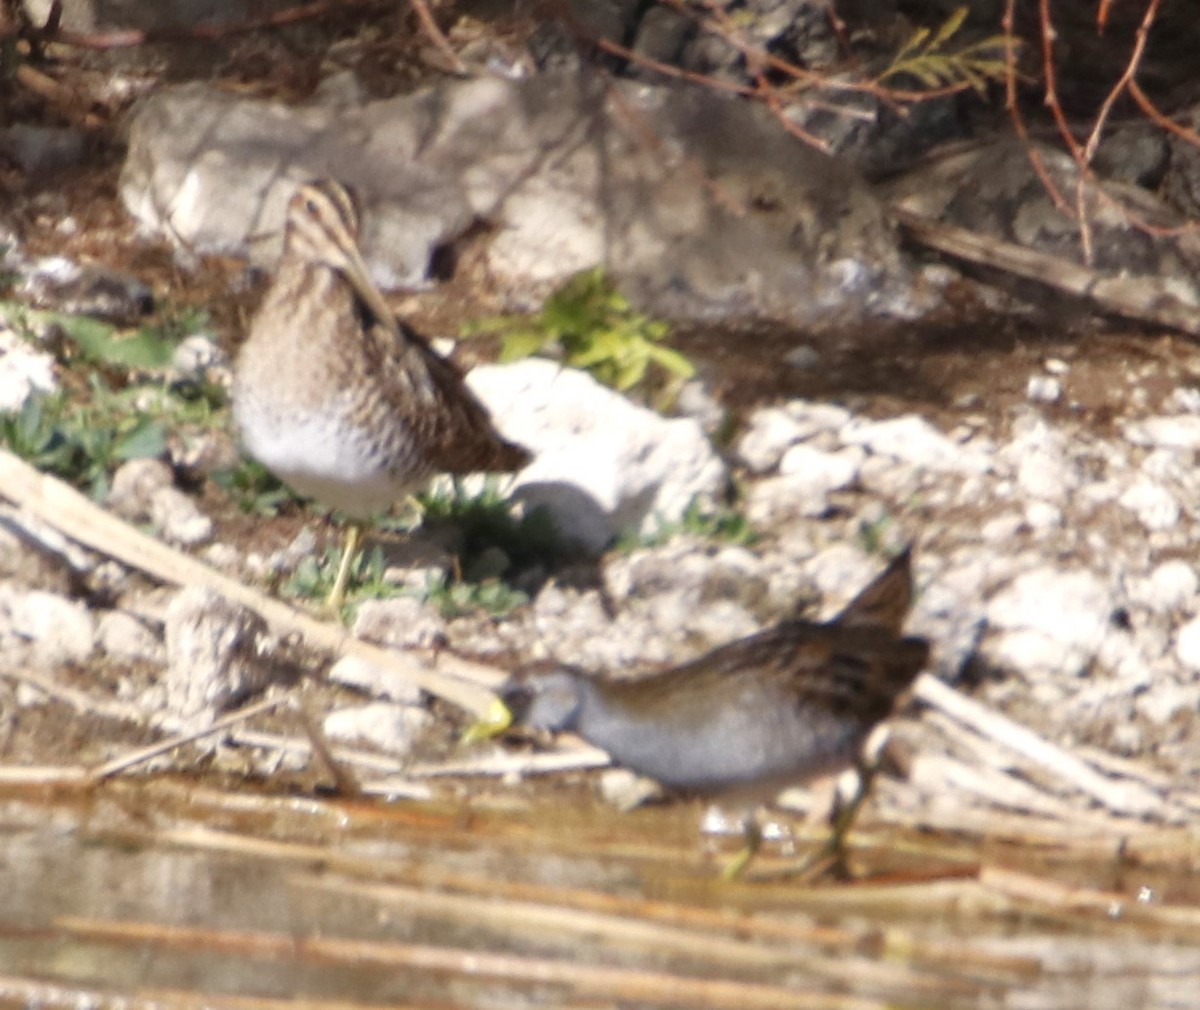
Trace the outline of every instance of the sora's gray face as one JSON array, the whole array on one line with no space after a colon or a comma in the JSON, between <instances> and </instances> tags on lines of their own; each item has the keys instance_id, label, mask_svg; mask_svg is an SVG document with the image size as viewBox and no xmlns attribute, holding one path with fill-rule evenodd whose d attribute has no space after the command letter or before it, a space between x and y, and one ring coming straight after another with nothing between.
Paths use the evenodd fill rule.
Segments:
<instances>
[{"instance_id":1,"label":"sora's gray face","mask_svg":"<svg viewBox=\"0 0 1200 1010\"><path fill-rule=\"evenodd\" d=\"M568 670L556 670L523 677L518 674L501 690L501 697L513 714L514 722L532 729L556 732L571 730L576 727L583 704L583 685L578 675Z\"/></svg>"}]
</instances>

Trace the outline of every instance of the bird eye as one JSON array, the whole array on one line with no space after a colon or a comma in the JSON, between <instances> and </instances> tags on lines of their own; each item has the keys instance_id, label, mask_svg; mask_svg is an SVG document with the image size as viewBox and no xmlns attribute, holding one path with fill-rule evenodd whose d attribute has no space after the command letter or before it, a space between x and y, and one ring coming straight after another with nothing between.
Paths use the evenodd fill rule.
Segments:
<instances>
[{"instance_id":1,"label":"bird eye","mask_svg":"<svg viewBox=\"0 0 1200 1010\"><path fill-rule=\"evenodd\" d=\"M313 214L317 214L317 206L316 201L309 197L305 202L305 208L308 213Z\"/></svg>"}]
</instances>

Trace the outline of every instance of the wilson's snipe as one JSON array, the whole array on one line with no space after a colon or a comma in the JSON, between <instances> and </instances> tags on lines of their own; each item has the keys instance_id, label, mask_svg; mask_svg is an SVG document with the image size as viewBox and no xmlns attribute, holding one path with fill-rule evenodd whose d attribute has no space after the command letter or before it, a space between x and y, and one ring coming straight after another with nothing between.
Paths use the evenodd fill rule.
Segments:
<instances>
[{"instance_id":1,"label":"wilson's snipe","mask_svg":"<svg viewBox=\"0 0 1200 1010\"><path fill-rule=\"evenodd\" d=\"M869 732L886 717L928 661L929 642L900 634L912 597L910 550L903 551L830 623L787 620L765 631L721 647L687 664L635 680L600 680L567 668L516 676L501 693L516 722L534 729L574 732L608 752L616 762L684 794L730 797L753 805L768 801L783 788L855 765ZM835 843L850 825L848 816L835 833Z\"/></svg>"},{"instance_id":2,"label":"wilson's snipe","mask_svg":"<svg viewBox=\"0 0 1200 1010\"><path fill-rule=\"evenodd\" d=\"M343 512L352 520L329 604L340 606L362 521L412 491L435 473L512 472L530 462L530 452L497 434L487 410L469 390L455 366L432 350L425 339L396 318L371 280L357 244L360 215L348 189L326 179L299 186L287 209L283 250L277 270L236 361L232 410L247 451L300 493Z\"/></svg>"}]
</instances>

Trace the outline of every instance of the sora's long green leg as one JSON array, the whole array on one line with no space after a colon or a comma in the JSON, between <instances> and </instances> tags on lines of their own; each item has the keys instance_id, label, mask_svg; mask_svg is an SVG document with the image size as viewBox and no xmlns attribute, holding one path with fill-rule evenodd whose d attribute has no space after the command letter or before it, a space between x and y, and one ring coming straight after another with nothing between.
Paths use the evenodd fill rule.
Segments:
<instances>
[{"instance_id":1,"label":"sora's long green leg","mask_svg":"<svg viewBox=\"0 0 1200 1010\"><path fill-rule=\"evenodd\" d=\"M742 847L723 868L721 874L722 879L729 881L738 880L750 864L760 848L763 836L762 828L758 820L757 811L753 811L747 818L743 827L743 843Z\"/></svg>"},{"instance_id":2,"label":"sora's long green leg","mask_svg":"<svg viewBox=\"0 0 1200 1010\"><path fill-rule=\"evenodd\" d=\"M335 615L339 615L344 601L352 564L357 554L362 532L362 524L352 520L347 527L341 558L333 586L325 601L325 607Z\"/></svg>"},{"instance_id":3,"label":"sora's long green leg","mask_svg":"<svg viewBox=\"0 0 1200 1010\"><path fill-rule=\"evenodd\" d=\"M854 796L844 807L840 807L832 823L830 837L826 847L826 854L835 857L835 866L845 867L845 841L869 793L875 777L879 769L879 761L878 757L868 762L860 756L855 763L859 784Z\"/></svg>"},{"instance_id":4,"label":"sora's long green leg","mask_svg":"<svg viewBox=\"0 0 1200 1010\"><path fill-rule=\"evenodd\" d=\"M844 865L845 857L845 840L867 796L878 769L878 761L866 762L860 755L855 762L859 785L849 803L839 807L832 821L828 838L819 848L795 864L771 876L792 878L808 876L819 867L823 867L831 858L833 867Z\"/></svg>"}]
</instances>

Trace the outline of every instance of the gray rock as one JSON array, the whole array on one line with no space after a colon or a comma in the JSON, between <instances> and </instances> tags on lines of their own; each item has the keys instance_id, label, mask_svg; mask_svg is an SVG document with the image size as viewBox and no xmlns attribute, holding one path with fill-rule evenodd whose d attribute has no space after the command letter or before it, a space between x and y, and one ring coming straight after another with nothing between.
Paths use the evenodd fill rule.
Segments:
<instances>
[{"instance_id":1,"label":"gray rock","mask_svg":"<svg viewBox=\"0 0 1200 1010\"><path fill-rule=\"evenodd\" d=\"M643 663L666 663L671 657L670 644L647 618L626 607L613 619L609 617L598 593L593 590L585 593L549 584L541 590L534 602L530 619L534 635L534 658L554 660L597 672L634 668Z\"/></svg>"},{"instance_id":2,"label":"gray rock","mask_svg":"<svg viewBox=\"0 0 1200 1010\"><path fill-rule=\"evenodd\" d=\"M779 473L785 476L796 475L805 477L820 494L848 487L855 482L865 454L859 447L851 446L836 452L825 452L804 443L790 447L779 462Z\"/></svg>"},{"instance_id":3,"label":"gray rock","mask_svg":"<svg viewBox=\"0 0 1200 1010\"><path fill-rule=\"evenodd\" d=\"M808 562L806 570L815 583L824 601L821 618L827 619L839 611L879 570L880 562L856 547L845 543L838 543L823 550Z\"/></svg>"},{"instance_id":4,"label":"gray rock","mask_svg":"<svg viewBox=\"0 0 1200 1010\"><path fill-rule=\"evenodd\" d=\"M162 639L143 622L131 614L120 610L108 610L101 613L97 627L97 644L104 653L113 659L161 664L166 661L166 651Z\"/></svg>"},{"instance_id":5,"label":"gray rock","mask_svg":"<svg viewBox=\"0 0 1200 1010\"><path fill-rule=\"evenodd\" d=\"M229 357L220 347L212 335L205 333L190 334L176 346L172 358L172 368L183 380L198 381L211 378L213 373L218 373L222 378L229 374Z\"/></svg>"},{"instance_id":6,"label":"gray rock","mask_svg":"<svg viewBox=\"0 0 1200 1010\"><path fill-rule=\"evenodd\" d=\"M540 359L528 359L511 365L478 367L469 374L468 383L500 421L504 434L534 451L534 461L514 478L513 496L529 508L546 507L563 535L592 551L603 550L620 531L631 530L652 534L661 523L678 520L693 500L710 507L724 492L727 481L725 468L698 422L687 418L667 419L633 403L579 371Z\"/></svg>"},{"instance_id":7,"label":"gray rock","mask_svg":"<svg viewBox=\"0 0 1200 1010\"><path fill-rule=\"evenodd\" d=\"M811 324L858 319L905 302L909 283L879 202L853 170L791 137L764 106L722 98L708 89L632 84L575 73L541 75L514 81L490 77L441 83L411 94L348 109L334 103L291 108L193 84L158 93L133 116L120 187L125 204L140 223L191 253L249 251L260 265L274 262L284 205L296 182L317 175L338 175L366 196L364 246L372 272L382 287L425 283L435 250L448 247L478 219L495 226L487 252L491 274L507 283L511 305L527 307L577 270L609 263L628 294L653 313L677 318L754 316Z\"/></svg>"},{"instance_id":8,"label":"gray rock","mask_svg":"<svg viewBox=\"0 0 1200 1010\"><path fill-rule=\"evenodd\" d=\"M383 702L373 702L358 706L338 708L328 714L323 721L323 730L331 739L366 743L388 753L404 755L410 752L415 736L431 723L433 717L423 709Z\"/></svg>"},{"instance_id":9,"label":"gray rock","mask_svg":"<svg viewBox=\"0 0 1200 1010\"><path fill-rule=\"evenodd\" d=\"M1015 426L1014 438L997 453L998 458L1013 468L1017 484L1021 492L1029 498L1045 502L1057 503L1077 488L1081 481L1078 469L1070 457L1067 437L1060 429L1050 427L1042 419L1025 416Z\"/></svg>"},{"instance_id":10,"label":"gray rock","mask_svg":"<svg viewBox=\"0 0 1200 1010\"><path fill-rule=\"evenodd\" d=\"M1042 144L1032 145L1013 137L961 147L925 162L915 171L889 185L890 197L907 210L1077 264L1085 264L1097 274L1092 287L1099 294L1136 292L1135 301L1148 306L1158 300L1183 310L1200 305L1195 279L1200 273L1200 241L1192 230L1180 227L1182 215L1145 188L1100 179L1093 172L1081 177L1079 166L1067 151ZM1073 192L1096 211L1090 218L1086 244L1077 226L1053 208L1058 193ZM1031 154L1038 159L1038 170L1053 184L1031 186ZM1152 227L1136 227L1133 219L1151 223Z\"/></svg>"},{"instance_id":11,"label":"gray rock","mask_svg":"<svg viewBox=\"0 0 1200 1010\"><path fill-rule=\"evenodd\" d=\"M750 523L756 528L771 528L788 523L800 518L814 518L822 516L828 508L828 494L831 488L802 472L763 479L752 486L746 495L744 507Z\"/></svg>"},{"instance_id":12,"label":"gray rock","mask_svg":"<svg viewBox=\"0 0 1200 1010\"><path fill-rule=\"evenodd\" d=\"M134 459L122 464L114 474L108 504L119 514L135 522L150 521L167 541L192 547L205 542L213 535L212 519L200 511L194 499L174 486L172 470L165 463L154 459Z\"/></svg>"},{"instance_id":13,"label":"gray rock","mask_svg":"<svg viewBox=\"0 0 1200 1010\"><path fill-rule=\"evenodd\" d=\"M341 658L334 663L328 674L330 681L357 689L373 697L384 698L406 705L416 705L422 701L422 691L411 679L403 676L395 671L378 665L360 657L349 655Z\"/></svg>"},{"instance_id":14,"label":"gray rock","mask_svg":"<svg viewBox=\"0 0 1200 1010\"><path fill-rule=\"evenodd\" d=\"M681 416L695 419L709 435L718 431L725 422L727 414L724 408L703 382L697 379L692 379L684 384L680 390L674 404L675 411Z\"/></svg>"},{"instance_id":15,"label":"gray rock","mask_svg":"<svg viewBox=\"0 0 1200 1010\"><path fill-rule=\"evenodd\" d=\"M232 603L210 589L190 586L180 591L167 607L165 621L167 668L164 680L165 698L165 718L187 725L208 725L222 711L267 686L272 676L272 666L265 660L266 626L262 619L248 609Z\"/></svg>"},{"instance_id":16,"label":"gray rock","mask_svg":"<svg viewBox=\"0 0 1200 1010\"><path fill-rule=\"evenodd\" d=\"M661 798L663 794L662 787L652 780L623 768L606 769L601 775L599 787L602 798L612 807L622 812L630 811L652 800Z\"/></svg>"},{"instance_id":17,"label":"gray rock","mask_svg":"<svg viewBox=\"0 0 1200 1010\"><path fill-rule=\"evenodd\" d=\"M51 256L28 263L22 273L21 291L38 305L70 314L95 316L132 325L154 308L154 297L149 287L137 276L99 264L78 263L61 256Z\"/></svg>"},{"instance_id":18,"label":"gray rock","mask_svg":"<svg viewBox=\"0 0 1200 1010\"><path fill-rule=\"evenodd\" d=\"M1032 530L1039 533L1044 533L1058 529L1064 525L1064 514L1062 509L1056 505L1049 502L1033 500L1026 503L1024 510L1024 519L1027 526Z\"/></svg>"},{"instance_id":19,"label":"gray rock","mask_svg":"<svg viewBox=\"0 0 1200 1010\"><path fill-rule=\"evenodd\" d=\"M836 404L795 399L785 405L785 412L798 424L799 438L806 439L822 433L840 433L842 429L851 420L853 413L845 407Z\"/></svg>"},{"instance_id":20,"label":"gray rock","mask_svg":"<svg viewBox=\"0 0 1200 1010\"><path fill-rule=\"evenodd\" d=\"M68 127L52 127L21 123L16 123L0 130L0 150L15 162L27 174L37 175L51 173L77 164L86 152L85 134L80 130Z\"/></svg>"},{"instance_id":21,"label":"gray rock","mask_svg":"<svg viewBox=\"0 0 1200 1010\"><path fill-rule=\"evenodd\" d=\"M750 612L765 599L768 589L765 564L751 552L736 546L712 552L697 552L692 541L682 538L662 547L613 557L605 567L605 583L609 599L650 620L664 639L680 641L685 637L715 644L757 631L757 624Z\"/></svg>"},{"instance_id":22,"label":"gray rock","mask_svg":"<svg viewBox=\"0 0 1200 1010\"><path fill-rule=\"evenodd\" d=\"M108 496L108 506L120 516L134 522L144 521L149 518L154 494L162 489L173 485L174 478L170 467L164 461L153 459L133 459L122 464L113 475Z\"/></svg>"},{"instance_id":23,"label":"gray rock","mask_svg":"<svg viewBox=\"0 0 1200 1010\"><path fill-rule=\"evenodd\" d=\"M882 500L892 502L907 502L920 490L928 474L917 466L883 455L868 455L859 467L858 480L863 490Z\"/></svg>"},{"instance_id":24,"label":"gray rock","mask_svg":"<svg viewBox=\"0 0 1200 1010\"><path fill-rule=\"evenodd\" d=\"M64 665L84 663L93 654L95 642L95 622L89 610L82 604L53 593L30 589L10 582L0 584L0 651L14 665L30 665L41 670L52 671Z\"/></svg>"},{"instance_id":25,"label":"gray rock","mask_svg":"<svg viewBox=\"0 0 1200 1010\"><path fill-rule=\"evenodd\" d=\"M1156 683L1147 690L1136 695L1134 701L1136 712L1157 726L1164 727L1182 713L1194 719L1196 711L1200 711L1200 690L1194 681L1188 684L1166 683ZM1189 667L1193 672L1195 667Z\"/></svg>"},{"instance_id":26,"label":"gray rock","mask_svg":"<svg viewBox=\"0 0 1200 1010\"><path fill-rule=\"evenodd\" d=\"M253 552L245 556L245 566L248 572L259 578L268 578L293 571L303 559L318 552L318 542L316 534L310 525L305 525L288 544L266 556Z\"/></svg>"},{"instance_id":27,"label":"gray rock","mask_svg":"<svg viewBox=\"0 0 1200 1010\"><path fill-rule=\"evenodd\" d=\"M358 637L392 648L427 648L437 643L444 635L446 623L435 606L411 596L399 596L393 598L363 601L357 611L353 633Z\"/></svg>"}]
</instances>

